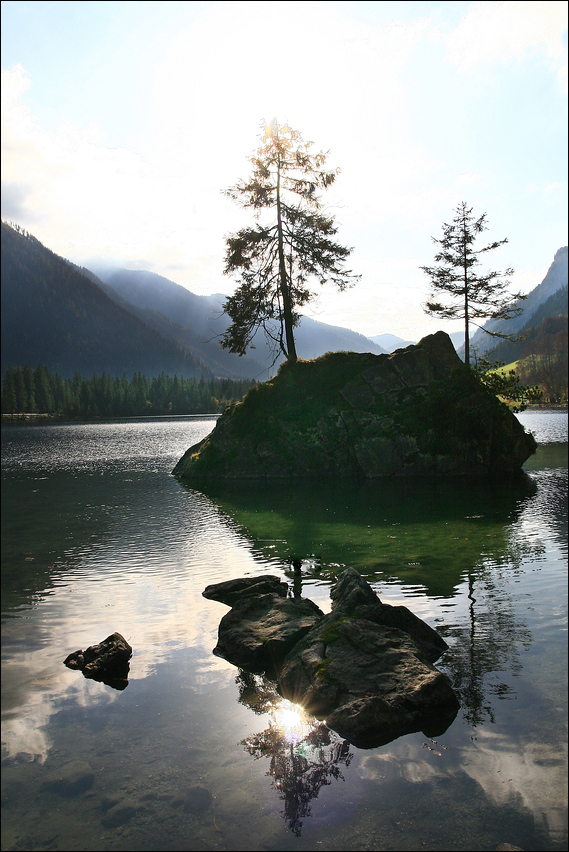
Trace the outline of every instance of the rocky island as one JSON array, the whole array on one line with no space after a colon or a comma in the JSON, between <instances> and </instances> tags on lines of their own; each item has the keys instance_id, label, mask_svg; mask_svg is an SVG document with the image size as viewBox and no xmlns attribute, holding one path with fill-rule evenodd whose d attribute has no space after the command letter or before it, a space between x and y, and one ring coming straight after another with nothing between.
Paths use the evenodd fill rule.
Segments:
<instances>
[{"instance_id":1,"label":"rocky island","mask_svg":"<svg viewBox=\"0 0 569 852\"><path fill-rule=\"evenodd\" d=\"M428 736L437 736L445 731L456 715L460 705L448 678L432 665L448 647L439 634L405 607L384 604L356 570L351 567L342 572L331 590L332 610L327 616L310 599L287 596L287 584L272 575L237 579L208 586L203 593L206 598L222 602L232 607L220 622L215 654L249 672L266 673L276 681L278 693L302 707L357 747L370 748L385 744L400 736L421 730Z\"/></svg>"},{"instance_id":2,"label":"rocky island","mask_svg":"<svg viewBox=\"0 0 569 852\"><path fill-rule=\"evenodd\" d=\"M419 343L383 356L370 353L334 352L312 361L284 362L274 378L253 388L242 401L228 408L218 420L212 433L197 445L190 447L174 468L173 474L187 480L216 479L292 480L305 478L340 477L379 478L383 477L515 473L535 450L537 445L508 407L486 388L458 356L447 333L439 332L422 339Z\"/></svg>"}]
</instances>

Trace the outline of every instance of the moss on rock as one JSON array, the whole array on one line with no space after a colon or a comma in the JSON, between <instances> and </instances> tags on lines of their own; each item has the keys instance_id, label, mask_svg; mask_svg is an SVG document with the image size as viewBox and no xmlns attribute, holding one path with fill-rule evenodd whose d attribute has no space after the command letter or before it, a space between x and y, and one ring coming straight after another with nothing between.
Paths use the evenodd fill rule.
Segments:
<instances>
[{"instance_id":1,"label":"moss on rock","mask_svg":"<svg viewBox=\"0 0 569 852\"><path fill-rule=\"evenodd\" d=\"M312 361L285 362L273 379L252 389L241 402L225 410L212 433L198 445L191 447L177 464L173 473L185 479L290 479L357 476L371 478L407 475L437 475L506 472L516 471L535 450L535 442L504 403L484 387L458 357L448 335L440 332L391 355L345 352L330 353Z\"/></svg>"}]
</instances>

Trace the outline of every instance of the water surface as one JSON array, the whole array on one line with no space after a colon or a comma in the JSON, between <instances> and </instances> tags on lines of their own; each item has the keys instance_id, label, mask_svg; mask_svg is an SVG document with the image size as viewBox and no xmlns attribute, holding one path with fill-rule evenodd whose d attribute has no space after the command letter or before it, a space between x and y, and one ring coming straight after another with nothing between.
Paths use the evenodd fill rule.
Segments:
<instances>
[{"instance_id":1,"label":"water surface","mask_svg":"<svg viewBox=\"0 0 569 852\"><path fill-rule=\"evenodd\" d=\"M3 849L117 850L122 849L493 849L503 841L528 849L566 849L567 708L566 603L567 555L567 413L559 411L527 411L518 416L540 443L519 479L496 482L469 479L300 486L190 488L169 474L183 452L213 429L215 418L163 418L104 423L3 426L2 432L2 635ZM403 603L442 633L450 648L436 665L449 675L462 703L456 721L439 737L412 734L377 749L358 750L315 721L282 704L270 680L248 675L212 655L219 620L228 608L200 596L209 582L270 572L292 581L291 559L302 559L302 593L328 612L330 584L348 564L364 573L385 603ZM128 686L120 692L65 668L64 657L118 630L134 648Z\"/></svg>"}]
</instances>

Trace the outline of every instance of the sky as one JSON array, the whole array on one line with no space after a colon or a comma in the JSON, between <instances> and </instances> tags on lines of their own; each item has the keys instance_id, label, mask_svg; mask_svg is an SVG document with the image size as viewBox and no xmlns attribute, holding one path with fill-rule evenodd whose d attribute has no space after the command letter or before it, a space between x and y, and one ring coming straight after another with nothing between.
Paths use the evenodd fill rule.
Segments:
<instances>
[{"instance_id":1,"label":"sky","mask_svg":"<svg viewBox=\"0 0 569 852\"><path fill-rule=\"evenodd\" d=\"M342 170L322 200L338 226L337 241L353 249L348 266L362 278L354 288L339 294L330 286L315 285L316 299L303 311L312 318L371 336L390 333L412 342L439 329L458 332L463 322L431 319L422 308L431 290L422 266L433 265L436 239L463 200L477 217L486 212L488 228L478 244L508 238L508 243L485 256L480 270L515 268L510 289L527 293L542 281L558 248L567 244L567 3L563 2L324 2L46 2L3 1L1 5L2 113L2 219L18 223L53 251L85 267L105 264L154 271L201 295L233 292L238 282L222 274L227 235L254 222L251 211L242 210L222 193L252 171L249 159L260 145L260 125L274 117L300 131L315 151L329 151L327 166Z\"/></svg>"}]
</instances>

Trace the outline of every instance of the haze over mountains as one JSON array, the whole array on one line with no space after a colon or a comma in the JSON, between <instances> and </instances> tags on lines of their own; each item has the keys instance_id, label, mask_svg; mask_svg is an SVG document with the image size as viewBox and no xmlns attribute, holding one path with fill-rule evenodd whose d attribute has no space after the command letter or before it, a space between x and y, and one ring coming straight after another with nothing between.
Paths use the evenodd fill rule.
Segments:
<instances>
[{"instance_id":1,"label":"haze over mountains","mask_svg":"<svg viewBox=\"0 0 569 852\"><path fill-rule=\"evenodd\" d=\"M9 365L17 367L42 365L65 378L77 371L87 376L104 371L112 376L141 372L150 377L164 373L188 377L211 376L265 380L274 359L262 333L258 333L248 354L241 358L220 348L219 337L228 326L229 319L222 311L223 295L197 296L174 282L150 272L125 270L104 271L104 281L92 271L74 265L50 251L32 236L2 222L1 367L3 375ZM328 351L347 350L380 354L384 351L365 337L348 329L334 327L303 317L296 333L297 349L300 358L314 358Z\"/></svg>"},{"instance_id":2,"label":"haze over mountains","mask_svg":"<svg viewBox=\"0 0 569 852\"><path fill-rule=\"evenodd\" d=\"M169 330L178 340L187 342L211 365L217 375L227 375L218 370L231 371L232 376L267 379L267 370L275 359L262 332L257 333L247 355L240 358L220 348L219 339L230 323L230 319L223 312L224 295L198 296L170 280L151 272L121 269L113 271L95 270L103 281L122 299L135 308L138 316L154 327L166 330L164 318L175 326ZM364 336L350 330L321 323L303 316L295 333L297 352L300 358L311 359L330 351L347 350L360 352L371 351L380 354L385 351ZM282 363L282 354L275 363Z\"/></svg>"},{"instance_id":3,"label":"haze over mountains","mask_svg":"<svg viewBox=\"0 0 569 852\"><path fill-rule=\"evenodd\" d=\"M164 373L188 377L222 377L265 380L274 373L283 356L276 362L262 332L258 332L246 356L240 358L221 348L219 339L231 321L223 312L224 295L198 296L168 279L148 271L120 269L88 269L78 267L44 247L37 239L3 222L1 228L2 244L1 369L41 364L65 378L77 371L87 376L104 371L113 377L140 372L150 377ZM303 316L295 334L299 358L311 359L331 351L390 352L413 343L386 333L371 339L345 328L331 326ZM516 328L508 326L507 331L517 331L546 304L549 297L567 287L567 247L559 250L545 280L529 294ZM463 342L463 333L449 335L457 347ZM558 312L558 305L551 303L551 310Z\"/></svg>"}]
</instances>

